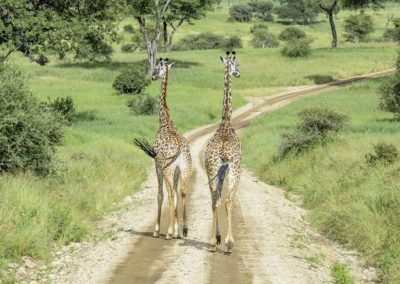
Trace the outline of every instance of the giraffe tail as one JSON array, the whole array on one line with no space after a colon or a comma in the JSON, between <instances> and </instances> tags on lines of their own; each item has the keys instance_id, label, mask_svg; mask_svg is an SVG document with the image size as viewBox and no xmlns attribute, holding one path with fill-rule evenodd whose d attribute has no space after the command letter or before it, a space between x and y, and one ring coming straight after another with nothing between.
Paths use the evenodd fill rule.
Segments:
<instances>
[{"instance_id":1,"label":"giraffe tail","mask_svg":"<svg viewBox=\"0 0 400 284\"><path fill-rule=\"evenodd\" d=\"M229 169L229 165L227 164L223 164L219 169L217 175L217 187L216 185L217 192L217 196L218 200L221 198L222 194L223 184L226 174L227 173Z\"/></svg>"},{"instance_id":2,"label":"giraffe tail","mask_svg":"<svg viewBox=\"0 0 400 284\"><path fill-rule=\"evenodd\" d=\"M156 153L154 149L147 140L138 138L135 138L134 140L134 144L140 148L142 150L149 156L154 159L156 157Z\"/></svg>"}]
</instances>

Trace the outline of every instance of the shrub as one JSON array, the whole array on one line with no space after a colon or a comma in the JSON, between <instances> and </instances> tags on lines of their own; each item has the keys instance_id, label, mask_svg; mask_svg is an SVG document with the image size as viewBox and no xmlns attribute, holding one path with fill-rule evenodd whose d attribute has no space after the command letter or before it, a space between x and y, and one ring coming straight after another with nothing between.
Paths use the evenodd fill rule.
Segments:
<instances>
[{"instance_id":1,"label":"shrub","mask_svg":"<svg viewBox=\"0 0 400 284\"><path fill-rule=\"evenodd\" d=\"M283 158L290 153L298 154L313 148L314 145L324 143L329 133L336 133L344 129L344 128L347 123L347 117L325 108L309 108L304 110L299 113L300 121L296 128L296 132L283 134L280 146L280 157Z\"/></svg>"},{"instance_id":2,"label":"shrub","mask_svg":"<svg viewBox=\"0 0 400 284\"><path fill-rule=\"evenodd\" d=\"M0 172L6 172L31 171L39 175L47 175L51 169L53 155L55 151L55 146L60 143L63 135L61 119L44 104L39 103L37 99L32 96L25 83L25 79L20 72L9 67L0 66Z\"/></svg>"},{"instance_id":3,"label":"shrub","mask_svg":"<svg viewBox=\"0 0 400 284\"><path fill-rule=\"evenodd\" d=\"M142 67L136 66L131 66L131 67L123 70L116 78L112 86L121 94L141 94L147 86L149 86L151 82L147 75Z\"/></svg>"},{"instance_id":4,"label":"shrub","mask_svg":"<svg viewBox=\"0 0 400 284\"><path fill-rule=\"evenodd\" d=\"M253 1L255 2L250 2L249 5L251 8L256 18L266 21L273 21L272 8L273 10L273 3L271 2L261 2Z\"/></svg>"},{"instance_id":5,"label":"shrub","mask_svg":"<svg viewBox=\"0 0 400 284\"><path fill-rule=\"evenodd\" d=\"M302 132L315 133L321 136L325 136L329 132L338 132L342 130L345 126L347 122L347 117L325 108L307 108L300 112L299 115L301 122L298 126L298 129Z\"/></svg>"},{"instance_id":6,"label":"shrub","mask_svg":"<svg viewBox=\"0 0 400 284\"><path fill-rule=\"evenodd\" d=\"M374 146L374 153L369 153L365 156L367 164L371 166L374 166L379 163L384 165L388 165L393 163L397 160L399 156L399 152L397 148L393 145L384 143L379 143L375 145Z\"/></svg>"},{"instance_id":7,"label":"shrub","mask_svg":"<svg viewBox=\"0 0 400 284\"><path fill-rule=\"evenodd\" d=\"M284 47L281 51L282 55L288 57L306 57L310 55L311 53L311 48L310 46L311 40L307 38L303 38L296 40L288 41Z\"/></svg>"},{"instance_id":8,"label":"shrub","mask_svg":"<svg viewBox=\"0 0 400 284\"><path fill-rule=\"evenodd\" d=\"M333 277L334 281L335 284L353 284L354 282L351 276L347 265L343 263L335 262L331 267L331 276Z\"/></svg>"},{"instance_id":9,"label":"shrub","mask_svg":"<svg viewBox=\"0 0 400 284\"><path fill-rule=\"evenodd\" d=\"M289 19L293 22L302 23L302 24L314 22L317 17L318 13L320 13L320 9L318 5L315 5L315 1L305 0L285 0L286 3L276 8L275 11L279 18L285 20Z\"/></svg>"},{"instance_id":10,"label":"shrub","mask_svg":"<svg viewBox=\"0 0 400 284\"><path fill-rule=\"evenodd\" d=\"M268 33L268 29L263 29L259 28L253 31L253 38L251 42L252 46L256 48L269 48L278 47L279 43L275 35L269 32Z\"/></svg>"},{"instance_id":11,"label":"shrub","mask_svg":"<svg viewBox=\"0 0 400 284\"><path fill-rule=\"evenodd\" d=\"M264 29L268 30L268 25L263 23L256 23L258 24L254 24L250 29L250 33L254 33L257 29Z\"/></svg>"},{"instance_id":12,"label":"shrub","mask_svg":"<svg viewBox=\"0 0 400 284\"><path fill-rule=\"evenodd\" d=\"M372 17L364 13L361 13L357 15L352 15L348 17L344 20L344 28L346 32L344 36L346 41L350 42L354 42L367 41L369 34L373 32L374 28Z\"/></svg>"},{"instance_id":13,"label":"shrub","mask_svg":"<svg viewBox=\"0 0 400 284\"><path fill-rule=\"evenodd\" d=\"M306 38L306 34L301 29L294 27L289 27L285 29L279 34L279 39L283 41L290 41L299 39L304 38Z\"/></svg>"},{"instance_id":14,"label":"shrub","mask_svg":"<svg viewBox=\"0 0 400 284\"><path fill-rule=\"evenodd\" d=\"M224 49L227 50L232 50L236 48L242 48L243 46L241 38L237 35L235 35L228 37L225 41L224 45Z\"/></svg>"},{"instance_id":15,"label":"shrub","mask_svg":"<svg viewBox=\"0 0 400 284\"><path fill-rule=\"evenodd\" d=\"M195 50L216 49L223 48L225 43L225 41L224 37L216 34L210 33L200 33L202 34L195 35L191 35L187 36L184 38L176 45L174 47L175 50Z\"/></svg>"},{"instance_id":16,"label":"shrub","mask_svg":"<svg viewBox=\"0 0 400 284\"><path fill-rule=\"evenodd\" d=\"M378 91L380 95L380 101L379 108L384 111L392 112L395 116L395 118L400 119L400 73L398 72L393 76L383 81Z\"/></svg>"},{"instance_id":17,"label":"shrub","mask_svg":"<svg viewBox=\"0 0 400 284\"><path fill-rule=\"evenodd\" d=\"M61 115L65 120L70 121L71 121L73 116L75 113L75 108L74 103L72 97L68 96L64 98L62 97L57 97L54 101L50 101L48 105L53 111Z\"/></svg>"},{"instance_id":18,"label":"shrub","mask_svg":"<svg viewBox=\"0 0 400 284\"><path fill-rule=\"evenodd\" d=\"M134 114L139 115L151 115L155 113L157 109L157 100L154 98L145 94L140 95L132 97L128 102L127 105Z\"/></svg>"},{"instance_id":19,"label":"shrub","mask_svg":"<svg viewBox=\"0 0 400 284\"><path fill-rule=\"evenodd\" d=\"M135 33L135 29L132 24L128 24L124 26L123 29L125 32L130 33Z\"/></svg>"},{"instance_id":20,"label":"shrub","mask_svg":"<svg viewBox=\"0 0 400 284\"><path fill-rule=\"evenodd\" d=\"M129 43L130 44L125 44L121 46L121 51L125 53L130 53L135 51L137 47L135 44Z\"/></svg>"},{"instance_id":21,"label":"shrub","mask_svg":"<svg viewBox=\"0 0 400 284\"><path fill-rule=\"evenodd\" d=\"M252 18L252 9L249 5L245 4L239 4L231 7L229 11L230 15L230 18L235 21L242 22L247 22L251 20Z\"/></svg>"},{"instance_id":22,"label":"shrub","mask_svg":"<svg viewBox=\"0 0 400 284\"><path fill-rule=\"evenodd\" d=\"M391 41L400 41L400 18L395 18L393 21L394 28L389 28L391 29L386 30L383 36L384 40Z\"/></svg>"}]
</instances>

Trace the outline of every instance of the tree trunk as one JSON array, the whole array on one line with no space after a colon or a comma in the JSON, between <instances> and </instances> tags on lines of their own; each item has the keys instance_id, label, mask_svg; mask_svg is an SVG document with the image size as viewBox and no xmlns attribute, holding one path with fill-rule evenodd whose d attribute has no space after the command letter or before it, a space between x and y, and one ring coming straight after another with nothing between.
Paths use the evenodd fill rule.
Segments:
<instances>
[{"instance_id":1,"label":"tree trunk","mask_svg":"<svg viewBox=\"0 0 400 284\"><path fill-rule=\"evenodd\" d=\"M165 21L163 21L163 39L165 50L167 50L168 38L168 31L167 22Z\"/></svg>"},{"instance_id":2,"label":"tree trunk","mask_svg":"<svg viewBox=\"0 0 400 284\"><path fill-rule=\"evenodd\" d=\"M332 48L337 48L337 34L335 25L334 20L333 14L333 10L330 10L329 14L328 12L330 27L331 27L332 37Z\"/></svg>"}]
</instances>

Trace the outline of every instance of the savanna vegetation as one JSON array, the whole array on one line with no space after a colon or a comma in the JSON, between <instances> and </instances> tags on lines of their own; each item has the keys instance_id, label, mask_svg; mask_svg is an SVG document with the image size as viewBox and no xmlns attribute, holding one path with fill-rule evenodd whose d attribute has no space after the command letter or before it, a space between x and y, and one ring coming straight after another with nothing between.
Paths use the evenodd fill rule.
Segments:
<instances>
[{"instance_id":1,"label":"savanna vegetation","mask_svg":"<svg viewBox=\"0 0 400 284\"><path fill-rule=\"evenodd\" d=\"M8 262L17 262L22 255L48 260L53 246L96 237L95 224L106 214L118 208L118 203L126 196L139 190L151 162L131 143L136 136L152 139L159 122L155 114L159 82L150 82L148 75L158 56L168 57L176 63L171 72L168 100L173 120L182 132L219 120L221 110L223 71L219 58L225 49L237 49L242 78L235 81L234 108L244 105L247 97L267 96L291 87L324 83L347 77L390 68L396 59L398 25L394 16L400 12L400 6L391 2L385 3L385 9L373 10L366 6L378 4L367 0L361 5L350 1L333 14L337 32L337 49L331 49L332 36L328 14L319 6L319 2L303 1L311 13L299 20L277 11L291 1L272 1L267 4L241 3L250 7L248 20L232 20L232 5L221 1L216 9L210 1L173 1L171 8L145 6L152 1L128 1L129 9L110 5L111 1L100 1L95 13L87 13L94 8L78 1L52 6L49 1L0 1L0 99L6 103L1 105L0 140L8 142L0 147L1 154L8 153L10 158L0 165L0 280ZM304 197L304 206L311 208L310 219L328 236L357 248L366 255L370 263L379 267L383 277L397 277L398 257L398 219L400 215L393 202L399 198L395 179L398 161L385 165L379 162L368 163L366 158L386 156L390 148L373 148L381 142L387 143L398 149L398 125L391 114L378 110L378 81L373 81L300 101L279 111L261 117L243 135L245 154L244 163L267 181L282 185L289 191ZM283 128L295 129L297 115L306 105L324 106L349 118L349 129L328 136L329 143L318 145L298 156L290 154L283 159L276 159ZM345 41L345 19L361 12L344 8L361 6L373 23L373 28L363 40ZM285 40L288 28L307 43L307 57L291 58L282 56L280 48L293 47L295 40ZM263 149L264 155L255 155L253 149ZM342 224L350 212L357 212L347 218L350 222ZM320 188L325 180L329 187Z\"/></svg>"}]
</instances>

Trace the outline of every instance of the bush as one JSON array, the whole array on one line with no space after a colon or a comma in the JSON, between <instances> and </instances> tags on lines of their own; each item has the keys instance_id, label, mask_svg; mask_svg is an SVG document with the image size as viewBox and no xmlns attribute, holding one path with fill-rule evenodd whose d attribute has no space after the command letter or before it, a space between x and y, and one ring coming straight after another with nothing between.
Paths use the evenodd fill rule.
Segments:
<instances>
[{"instance_id":1,"label":"bush","mask_svg":"<svg viewBox=\"0 0 400 284\"><path fill-rule=\"evenodd\" d=\"M237 35L235 35L228 37L225 41L224 45L224 49L227 50L232 50L236 48L242 48L243 46L241 38Z\"/></svg>"},{"instance_id":2,"label":"bush","mask_svg":"<svg viewBox=\"0 0 400 284\"><path fill-rule=\"evenodd\" d=\"M230 15L230 18L235 21L242 22L247 22L251 20L252 18L252 9L249 5L245 4L239 4L231 7L229 11Z\"/></svg>"},{"instance_id":3,"label":"bush","mask_svg":"<svg viewBox=\"0 0 400 284\"><path fill-rule=\"evenodd\" d=\"M384 40L389 41L399 41L400 43L400 18L395 18L393 21L394 28L389 28L391 29L386 30L383 36Z\"/></svg>"},{"instance_id":4,"label":"bush","mask_svg":"<svg viewBox=\"0 0 400 284\"><path fill-rule=\"evenodd\" d=\"M379 108L384 111L392 112L395 116L395 118L400 119L400 74L398 71L394 76L383 81L378 91L380 95L380 101Z\"/></svg>"},{"instance_id":5,"label":"bush","mask_svg":"<svg viewBox=\"0 0 400 284\"><path fill-rule=\"evenodd\" d=\"M325 136L329 132L338 132L342 130L345 126L347 122L347 117L325 108L307 108L300 112L299 115L301 122L298 126L299 131L304 132L311 133L315 133L321 136Z\"/></svg>"},{"instance_id":6,"label":"bush","mask_svg":"<svg viewBox=\"0 0 400 284\"><path fill-rule=\"evenodd\" d=\"M256 23L258 24L254 24L250 29L250 33L254 33L257 29L264 29L268 30L268 25L263 23Z\"/></svg>"},{"instance_id":7,"label":"bush","mask_svg":"<svg viewBox=\"0 0 400 284\"><path fill-rule=\"evenodd\" d=\"M278 16L280 18L284 20L290 20L294 22L303 24L316 22L315 21L318 15L321 11L318 5L315 5L315 1L305 0L286 0L284 4L276 8L275 12Z\"/></svg>"},{"instance_id":8,"label":"bush","mask_svg":"<svg viewBox=\"0 0 400 284\"><path fill-rule=\"evenodd\" d=\"M299 113L300 121L296 128L296 131L292 133L287 133L282 135L282 140L280 146L280 157L283 158L290 153L298 154L313 148L314 145L324 143L330 133L336 133L344 129L348 119L346 116L337 113L328 109L320 108L309 108L304 110Z\"/></svg>"},{"instance_id":9,"label":"bush","mask_svg":"<svg viewBox=\"0 0 400 284\"><path fill-rule=\"evenodd\" d=\"M155 113L157 109L157 100L154 98L145 94L135 96L128 101L127 105L134 114L139 115L151 115Z\"/></svg>"},{"instance_id":10,"label":"bush","mask_svg":"<svg viewBox=\"0 0 400 284\"><path fill-rule=\"evenodd\" d=\"M273 3L271 2L261 2L253 1L255 2L250 2L249 5L251 8L256 18L266 21L273 21L272 8L273 10Z\"/></svg>"},{"instance_id":11,"label":"bush","mask_svg":"<svg viewBox=\"0 0 400 284\"><path fill-rule=\"evenodd\" d=\"M131 67L123 70L116 78L112 86L121 94L141 94L147 86L149 86L151 82L143 68L138 66L131 66Z\"/></svg>"},{"instance_id":12,"label":"bush","mask_svg":"<svg viewBox=\"0 0 400 284\"><path fill-rule=\"evenodd\" d=\"M269 48L278 47L279 43L275 35L269 32L268 33L268 29L263 29L259 28L254 30L253 34L253 38L251 42L252 46L256 48Z\"/></svg>"},{"instance_id":13,"label":"bush","mask_svg":"<svg viewBox=\"0 0 400 284\"><path fill-rule=\"evenodd\" d=\"M378 164L388 165L393 163L397 160L399 156L399 152L397 148L393 145L384 143L380 143L375 145L374 146L374 153L369 153L365 156L367 164L371 166L374 166Z\"/></svg>"},{"instance_id":14,"label":"bush","mask_svg":"<svg viewBox=\"0 0 400 284\"><path fill-rule=\"evenodd\" d=\"M44 104L39 103L37 99L33 97L26 86L24 78L20 72L9 67L0 66L0 172L9 172L14 173L20 171L31 171L39 175L47 175L51 169L53 155L55 151L55 146L59 144L63 136L62 129L62 119L59 117Z\"/></svg>"},{"instance_id":15,"label":"bush","mask_svg":"<svg viewBox=\"0 0 400 284\"><path fill-rule=\"evenodd\" d=\"M288 41L297 40L302 38L306 38L306 34L301 29L294 27L289 27L285 29L279 34L279 39L283 41Z\"/></svg>"},{"instance_id":16,"label":"bush","mask_svg":"<svg viewBox=\"0 0 400 284\"><path fill-rule=\"evenodd\" d=\"M130 44L125 44L121 46L121 51L125 53L130 53L135 51L137 47L135 44L129 43Z\"/></svg>"},{"instance_id":17,"label":"bush","mask_svg":"<svg viewBox=\"0 0 400 284\"><path fill-rule=\"evenodd\" d=\"M176 50L195 50L216 49L223 48L225 43L225 38L222 36L216 34L210 33L200 33L202 34L195 35L191 35L187 36L181 40L178 44L173 47Z\"/></svg>"},{"instance_id":18,"label":"bush","mask_svg":"<svg viewBox=\"0 0 400 284\"><path fill-rule=\"evenodd\" d=\"M352 15L348 17L344 20L344 28L346 32L344 36L346 41L351 42L355 42L355 43L368 40L368 35L374 31L374 27L372 17L364 13L361 13L357 15Z\"/></svg>"},{"instance_id":19,"label":"bush","mask_svg":"<svg viewBox=\"0 0 400 284\"><path fill-rule=\"evenodd\" d=\"M311 48L310 46L311 40L307 38L303 38L296 40L288 41L284 47L281 51L282 55L288 57L306 57L310 55L311 53Z\"/></svg>"},{"instance_id":20,"label":"bush","mask_svg":"<svg viewBox=\"0 0 400 284\"><path fill-rule=\"evenodd\" d=\"M125 32L130 33L135 33L135 29L132 24L128 24L124 26L123 29Z\"/></svg>"},{"instance_id":21,"label":"bush","mask_svg":"<svg viewBox=\"0 0 400 284\"><path fill-rule=\"evenodd\" d=\"M62 97L57 97L54 101L50 101L48 105L49 105L50 109L62 116L65 120L70 121L71 121L73 116L75 113L75 108L74 103L72 97L68 96L64 98Z\"/></svg>"}]
</instances>

